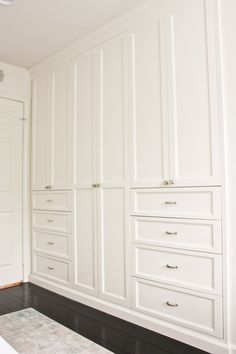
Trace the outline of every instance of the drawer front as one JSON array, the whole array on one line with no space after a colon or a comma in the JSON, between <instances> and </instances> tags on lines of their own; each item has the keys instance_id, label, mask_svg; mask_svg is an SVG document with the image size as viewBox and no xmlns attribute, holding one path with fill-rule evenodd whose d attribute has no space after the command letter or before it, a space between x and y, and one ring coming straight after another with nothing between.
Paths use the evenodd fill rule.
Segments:
<instances>
[{"instance_id":1,"label":"drawer front","mask_svg":"<svg viewBox=\"0 0 236 354\"><path fill-rule=\"evenodd\" d=\"M176 323L183 326L201 331L222 338L222 298L217 296L206 295L190 291L186 292L182 289L165 286L157 283L134 279L132 281L132 307L136 310L161 319Z\"/></svg>"},{"instance_id":2,"label":"drawer front","mask_svg":"<svg viewBox=\"0 0 236 354\"><path fill-rule=\"evenodd\" d=\"M60 192L45 192L41 191L43 192L37 192L33 193L33 209L46 210L67 211L71 211L71 193L66 191Z\"/></svg>"},{"instance_id":3,"label":"drawer front","mask_svg":"<svg viewBox=\"0 0 236 354\"><path fill-rule=\"evenodd\" d=\"M177 217L207 219L221 219L221 199L220 190L217 188L184 188L186 189L177 188L169 190L157 189L147 189L131 190L131 215L156 216Z\"/></svg>"},{"instance_id":4,"label":"drawer front","mask_svg":"<svg viewBox=\"0 0 236 354\"><path fill-rule=\"evenodd\" d=\"M39 228L49 230L67 233L71 232L71 217L70 213L65 213L57 212L53 213L47 212L39 212L35 211L34 213L33 211L33 225L35 228Z\"/></svg>"},{"instance_id":5,"label":"drawer front","mask_svg":"<svg viewBox=\"0 0 236 354\"><path fill-rule=\"evenodd\" d=\"M50 232L35 230L33 232L33 238L34 250L40 252L44 252L48 254L50 254L57 257L63 257L69 259L71 254L70 249L70 243L71 241L69 235L57 234Z\"/></svg>"},{"instance_id":6,"label":"drawer front","mask_svg":"<svg viewBox=\"0 0 236 354\"><path fill-rule=\"evenodd\" d=\"M199 251L211 252L218 253L222 253L221 234L221 221L201 220L175 219L168 219L168 221L164 218L132 217L131 219L132 241L137 242L156 245L160 246L194 250Z\"/></svg>"},{"instance_id":7,"label":"drawer front","mask_svg":"<svg viewBox=\"0 0 236 354\"><path fill-rule=\"evenodd\" d=\"M34 273L39 274L37 275L45 276L54 280L65 284L69 284L70 280L69 270L69 264L65 262L53 259L39 255L35 254L34 256L34 260L33 264L34 268Z\"/></svg>"},{"instance_id":8,"label":"drawer front","mask_svg":"<svg viewBox=\"0 0 236 354\"><path fill-rule=\"evenodd\" d=\"M178 286L197 290L210 293L214 293L220 295L222 294L222 282L221 278L222 270L222 260L221 256L207 253L202 253L174 250L149 246L143 246L139 245L132 248L132 271L134 276L145 278Z\"/></svg>"}]
</instances>

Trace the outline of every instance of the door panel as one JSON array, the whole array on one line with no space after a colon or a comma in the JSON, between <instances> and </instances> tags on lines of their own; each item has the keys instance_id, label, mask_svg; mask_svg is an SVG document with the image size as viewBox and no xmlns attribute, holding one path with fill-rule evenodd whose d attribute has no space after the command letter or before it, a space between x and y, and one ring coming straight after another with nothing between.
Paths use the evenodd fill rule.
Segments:
<instances>
[{"instance_id":1,"label":"door panel","mask_svg":"<svg viewBox=\"0 0 236 354\"><path fill-rule=\"evenodd\" d=\"M0 98L0 164L1 168L0 179L0 286L21 281L23 277L22 270L22 172L22 131L22 122L19 118L23 118L23 104L19 102L9 100Z\"/></svg>"},{"instance_id":2,"label":"door panel","mask_svg":"<svg viewBox=\"0 0 236 354\"><path fill-rule=\"evenodd\" d=\"M100 191L99 205L101 212L99 216L100 224L100 264L101 268L100 273L100 291L103 298L122 304L126 302L127 295L126 280L126 248L125 217L124 212L125 196L123 188L119 189L108 188Z\"/></svg>"},{"instance_id":3,"label":"door panel","mask_svg":"<svg viewBox=\"0 0 236 354\"><path fill-rule=\"evenodd\" d=\"M175 7L171 10L168 16L168 30L169 72L170 119L170 178L174 180L174 184L183 186L188 185L196 186L207 185L216 185L220 184L219 167L219 146L218 123L217 100L216 84L215 79L216 75L215 54L212 22L208 15L208 7L211 2L206 2L203 0L191 0Z\"/></svg>"},{"instance_id":4,"label":"door panel","mask_svg":"<svg viewBox=\"0 0 236 354\"><path fill-rule=\"evenodd\" d=\"M127 162L125 156L127 145L126 137L127 107L127 43L123 36L108 42L98 49L95 54L96 64L95 68L96 72L95 82L96 84L97 100L96 105L98 114L97 119L97 180L100 184L98 191L98 218L100 279L99 288L101 297L114 302L124 305L128 303L127 284L126 254L127 230L125 215L127 202L126 198L127 194L125 183L127 179Z\"/></svg>"},{"instance_id":5,"label":"door panel","mask_svg":"<svg viewBox=\"0 0 236 354\"><path fill-rule=\"evenodd\" d=\"M163 180L168 178L167 129L165 116L165 102L166 98L164 94L165 84L165 66L163 42L162 22L158 20L155 22L149 23L135 29L131 32L130 37L129 57L131 69L131 80L132 84L131 95L132 108L131 115L131 187L158 187L163 185Z\"/></svg>"},{"instance_id":6,"label":"door panel","mask_svg":"<svg viewBox=\"0 0 236 354\"><path fill-rule=\"evenodd\" d=\"M88 52L78 57L74 63L74 68L75 106L75 119L74 123L75 137L74 147L75 163L74 181L75 189L75 228L74 232L75 242L75 264L74 285L80 291L95 295L98 293L97 275L97 253L96 196L96 191L92 186L95 182L95 161L94 157L95 141L94 97L94 58L92 52Z\"/></svg>"},{"instance_id":7,"label":"door panel","mask_svg":"<svg viewBox=\"0 0 236 354\"><path fill-rule=\"evenodd\" d=\"M50 89L50 82L48 74L33 81L33 105L32 110L33 114L32 125L32 186L33 190L40 190L44 189L48 182L47 178L48 162L47 149L49 129L49 109L51 92Z\"/></svg>"},{"instance_id":8,"label":"door panel","mask_svg":"<svg viewBox=\"0 0 236 354\"><path fill-rule=\"evenodd\" d=\"M75 191L75 220L76 218L75 237L75 285L78 290L92 294L97 294L97 269L96 264L97 260L96 253L96 217L94 207L95 209L95 191L91 188L89 189L83 189Z\"/></svg>"},{"instance_id":9,"label":"door panel","mask_svg":"<svg viewBox=\"0 0 236 354\"><path fill-rule=\"evenodd\" d=\"M71 163L72 149L71 138L72 134L71 127L71 108L70 102L72 93L71 88L71 77L70 66L66 65L54 72L51 77L52 83L52 103L50 125L50 134L49 143L50 147L48 153L50 157L48 176L49 184L55 189L66 189L71 187Z\"/></svg>"}]
</instances>

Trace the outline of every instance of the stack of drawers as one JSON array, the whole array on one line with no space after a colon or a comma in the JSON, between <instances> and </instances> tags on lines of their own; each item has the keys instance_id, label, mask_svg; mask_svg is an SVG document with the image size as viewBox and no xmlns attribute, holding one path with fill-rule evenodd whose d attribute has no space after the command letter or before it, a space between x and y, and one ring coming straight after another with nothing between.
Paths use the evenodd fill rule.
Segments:
<instances>
[{"instance_id":1,"label":"stack of drawers","mask_svg":"<svg viewBox=\"0 0 236 354\"><path fill-rule=\"evenodd\" d=\"M71 266L71 236L72 230L71 209L72 207L71 192L65 191L51 191L47 192L42 191L38 192L34 192L32 197L33 209L32 221L33 235L33 273L40 276L64 285L70 285L71 281L71 274L70 270Z\"/></svg>"},{"instance_id":2,"label":"stack of drawers","mask_svg":"<svg viewBox=\"0 0 236 354\"><path fill-rule=\"evenodd\" d=\"M220 188L204 188L143 189L131 190L131 219L132 241L132 306L137 311L193 329L219 337L223 336L222 315L222 255L221 232L221 195Z\"/></svg>"}]
</instances>

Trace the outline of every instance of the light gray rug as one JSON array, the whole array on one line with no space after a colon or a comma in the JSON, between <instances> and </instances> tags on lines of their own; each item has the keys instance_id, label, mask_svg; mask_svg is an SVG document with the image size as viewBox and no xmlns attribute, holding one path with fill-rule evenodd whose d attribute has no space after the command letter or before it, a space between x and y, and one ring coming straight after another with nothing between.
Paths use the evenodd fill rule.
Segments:
<instances>
[{"instance_id":1,"label":"light gray rug","mask_svg":"<svg viewBox=\"0 0 236 354\"><path fill-rule=\"evenodd\" d=\"M31 308L28 309L1 316L0 317L0 334L19 354L107 354L111 352L104 348L65 327L35 310Z\"/></svg>"}]
</instances>

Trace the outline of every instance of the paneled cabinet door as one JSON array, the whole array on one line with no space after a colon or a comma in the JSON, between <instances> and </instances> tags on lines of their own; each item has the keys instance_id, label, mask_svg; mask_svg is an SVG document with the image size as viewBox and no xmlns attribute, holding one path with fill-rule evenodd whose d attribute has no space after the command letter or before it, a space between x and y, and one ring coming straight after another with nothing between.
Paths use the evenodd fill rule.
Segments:
<instances>
[{"instance_id":1,"label":"paneled cabinet door","mask_svg":"<svg viewBox=\"0 0 236 354\"><path fill-rule=\"evenodd\" d=\"M131 187L159 187L165 185L167 179L169 174L168 167L168 137L166 113L165 65L164 30L165 29L163 20L157 18L155 21L150 22L140 25L132 30L129 35L129 49L130 77L131 87L130 91L131 109L130 115L131 117L130 133L131 137Z\"/></svg>"},{"instance_id":2,"label":"paneled cabinet door","mask_svg":"<svg viewBox=\"0 0 236 354\"><path fill-rule=\"evenodd\" d=\"M51 95L50 84L50 79L49 75L46 75L34 80L33 85L33 99L32 112L33 116L32 123L32 188L35 190L45 189L45 187L48 183L47 176L48 167L49 163L47 151L49 138L49 131L50 99Z\"/></svg>"},{"instance_id":3,"label":"paneled cabinet door","mask_svg":"<svg viewBox=\"0 0 236 354\"><path fill-rule=\"evenodd\" d=\"M187 0L176 3L169 11L167 21L167 37L168 69L169 123L170 129L169 133L170 159L170 177L174 182L174 186L195 186L220 185L220 162L218 125L219 123L217 85L216 52L214 35L215 31L214 17L214 0Z\"/></svg>"},{"instance_id":4,"label":"paneled cabinet door","mask_svg":"<svg viewBox=\"0 0 236 354\"><path fill-rule=\"evenodd\" d=\"M74 254L75 262L74 285L79 291L85 292L94 295L98 293L97 276L97 237L96 216L97 210L96 199L97 191L93 186L95 183L95 135L94 102L94 58L92 52L88 52L77 58L74 62L75 114L74 126L75 136L74 146L75 156L74 164L75 208L75 222L74 239L75 243Z\"/></svg>"},{"instance_id":5,"label":"paneled cabinet door","mask_svg":"<svg viewBox=\"0 0 236 354\"><path fill-rule=\"evenodd\" d=\"M127 224L126 215L128 214L127 207L127 171L126 152L127 148L126 135L127 130L125 126L127 121L127 42L123 35L106 43L96 51L96 76L95 80L96 84L97 130L97 174L100 188L97 188L98 192L99 268L99 293L101 297L110 301L123 305L127 305L129 301L128 279L127 268Z\"/></svg>"},{"instance_id":6,"label":"paneled cabinet door","mask_svg":"<svg viewBox=\"0 0 236 354\"><path fill-rule=\"evenodd\" d=\"M48 183L53 189L67 189L71 188L72 170L72 133L72 99L73 95L72 76L72 68L70 64L66 64L55 71L51 74L51 85L52 89L50 113L49 130L48 154L49 158Z\"/></svg>"}]
</instances>

